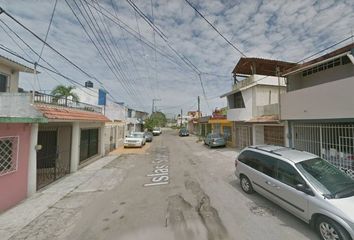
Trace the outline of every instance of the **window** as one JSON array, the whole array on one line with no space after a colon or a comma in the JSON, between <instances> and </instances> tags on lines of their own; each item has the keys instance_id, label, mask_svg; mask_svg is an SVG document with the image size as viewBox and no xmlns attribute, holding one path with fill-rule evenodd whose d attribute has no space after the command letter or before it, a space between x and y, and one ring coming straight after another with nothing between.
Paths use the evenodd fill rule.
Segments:
<instances>
[{"instance_id":1,"label":"window","mask_svg":"<svg viewBox=\"0 0 354 240\"><path fill-rule=\"evenodd\" d=\"M234 107L237 108L245 108L244 102L243 100L242 93L240 92L238 92L234 94Z\"/></svg>"},{"instance_id":2,"label":"window","mask_svg":"<svg viewBox=\"0 0 354 240\"><path fill-rule=\"evenodd\" d=\"M243 163L249 166L254 169L259 171L271 177L275 177L275 170L276 164L278 160L270 156L255 152L251 151L244 151L243 153L239 155L238 159Z\"/></svg>"},{"instance_id":3,"label":"window","mask_svg":"<svg viewBox=\"0 0 354 240\"><path fill-rule=\"evenodd\" d=\"M277 179L283 183L288 185L294 187L298 184L305 184L304 180L302 178L295 169L294 167L287 163L280 160L278 164Z\"/></svg>"},{"instance_id":4,"label":"window","mask_svg":"<svg viewBox=\"0 0 354 240\"><path fill-rule=\"evenodd\" d=\"M347 56L343 56L343 57L334 59L319 65L313 67L309 69L303 71L302 74L303 77L313 74L317 72L323 71L327 69L342 65L344 65L350 62L350 60Z\"/></svg>"},{"instance_id":5,"label":"window","mask_svg":"<svg viewBox=\"0 0 354 240\"><path fill-rule=\"evenodd\" d=\"M18 147L18 137L0 137L0 176L4 175L8 173L13 172L17 170Z\"/></svg>"},{"instance_id":6,"label":"window","mask_svg":"<svg viewBox=\"0 0 354 240\"><path fill-rule=\"evenodd\" d=\"M0 74L0 92L7 92L7 76L5 75Z\"/></svg>"}]
</instances>

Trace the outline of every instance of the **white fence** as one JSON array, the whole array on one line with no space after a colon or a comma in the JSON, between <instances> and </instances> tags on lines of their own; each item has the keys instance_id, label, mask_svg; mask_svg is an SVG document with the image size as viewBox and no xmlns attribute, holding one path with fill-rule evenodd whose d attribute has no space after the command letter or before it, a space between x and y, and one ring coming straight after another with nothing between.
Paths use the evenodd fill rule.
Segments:
<instances>
[{"instance_id":1,"label":"white fence","mask_svg":"<svg viewBox=\"0 0 354 240\"><path fill-rule=\"evenodd\" d=\"M345 171L354 178L354 123L317 123L319 124L311 123L292 123L292 143L295 148L313 153L327 160Z\"/></svg>"}]
</instances>

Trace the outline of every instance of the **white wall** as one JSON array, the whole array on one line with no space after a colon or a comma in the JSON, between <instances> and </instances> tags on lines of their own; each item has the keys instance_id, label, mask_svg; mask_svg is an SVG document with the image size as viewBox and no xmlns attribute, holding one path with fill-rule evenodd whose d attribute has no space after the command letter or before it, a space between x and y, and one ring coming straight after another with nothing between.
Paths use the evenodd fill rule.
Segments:
<instances>
[{"instance_id":1,"label":"white wall","mask_svg":"<svg viewBox=\"0 0 354 240\"><path fill-rule=\"evenodd\" d=\"M318 85L294 91L281 95L281 119L286 120L309 119L331 119L354 118L354 96L353 92L354 86L354 77L350 77L345 79Z\"/></svg>"},{"instance_id":2,"label":"white wall","mask_svg":"<svg viewBox=\"0 0 354 240\"><path fill-rule=\"evenodd\" d=\"M104 115L113 121L118 120L122 121L126 120L127 114L127 109L124 105L116 103L108 99L106 101L106 105L104 108ZM80 103L81 102L102 107L104 106L98 105L98 102L99 90L94 88L86 88L82 87L84 88L76 88L72 91L74 92L78 95Z\"/></svg>"},{"instance_id":3,"label":"white wall","mask_svg":"<svg viewBox=\"0 0 354 240\"><path fill-rule=\"evenodd\" d=\"M18 92L19 76L19 72L17 71L12 71L12 69L4 65L0 64L0 73L7 76L8 82L8 92L12 92L13 93Z\"/></svg>"},{"instance_id":4,"label":"white wall","mask_svg":"<svg viewBox=\"0 0 354 240\"><path fill-rule=\"evenodd\" d=\"M244 99L245 108L229 109L227 113L227 119L231 121L243 121L248 120L252 118L253 103L252 96L253 96L252 93L253 92L252 88L250 88L243 91L242 90L243 101Z\"/></svg>"}]
</instances>

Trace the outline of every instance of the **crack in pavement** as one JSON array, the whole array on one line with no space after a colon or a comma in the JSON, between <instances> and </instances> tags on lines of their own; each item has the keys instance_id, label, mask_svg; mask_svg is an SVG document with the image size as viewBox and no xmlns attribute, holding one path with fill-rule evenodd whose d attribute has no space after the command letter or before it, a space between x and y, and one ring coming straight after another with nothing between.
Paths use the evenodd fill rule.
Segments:
<instances>
[{"instance_id":1,"label":"crack in pavement","mask_svg":"<svg viewBox=\"0 0 354 240\"><path fill-rule=\"evenodd\" d=\"M224 240L229 239L227 231L220 218L217 210L211 205L209 196L204 192L199 183L190 178L185 181L185 185L186 189L191 191L195 197L197 201L196 211L197 211L204 225L207 230L208 240Z\"/></svg>"}]
</instances>

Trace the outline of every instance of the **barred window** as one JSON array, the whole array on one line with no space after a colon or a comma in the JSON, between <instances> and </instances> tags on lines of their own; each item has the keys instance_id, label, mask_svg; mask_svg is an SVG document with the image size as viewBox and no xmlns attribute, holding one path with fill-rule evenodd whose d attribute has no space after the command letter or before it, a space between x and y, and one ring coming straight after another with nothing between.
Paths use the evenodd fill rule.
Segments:
<instances>
[{"instance_id":1,"label":"barred window","mask_svg":"<svg viewBox=\"0 0 354 240\"><path fill-rule=\"evenodd\" d=\"M17 170L18 147L19 138L17 137L0 137L0 176L13 172Z\"/></svg>"}]
</instances>

